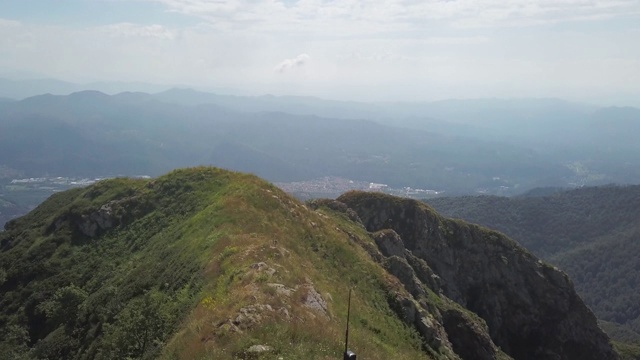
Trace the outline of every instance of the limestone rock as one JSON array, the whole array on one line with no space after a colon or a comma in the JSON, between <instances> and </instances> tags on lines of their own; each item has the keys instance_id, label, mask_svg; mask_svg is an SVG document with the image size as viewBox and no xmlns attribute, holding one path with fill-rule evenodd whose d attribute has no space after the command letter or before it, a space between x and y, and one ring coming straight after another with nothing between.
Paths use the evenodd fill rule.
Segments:
<instances>
[{"instance_id":1,"label":"limestone rock","mask_svg":"<svg viewBox=\"0 0 640 360\"><path fill-rule=\"evenodd\" d=\"M433 349L451 348L452 346L448 339L448 336L440 321L436 320L431 314L423 310L413 299L396 293L391 299L391 306L404 322L408 325L415 326L418 331L425 342ZM457 358L454 354L450 354L449 358Z\"/></svg>"},{"instance_id":2,"label":"limestone rock","mask_svg":"<svg viewBox=\"0 0 640 360\"><path fill-rule=\"evenodd\" d=\"M270 267L264 262L259 262L250 265L250 269L256 272L263 272L270 276L274 275L276 272L275 268Z\"/></svg>"},{"instance_id":3,"label":"limestone rock","mask_svg":"<svg viewBox=\"0 0 640 360\"><path fill-rule=\"evenodd\" d=\"M249 360L253 360L271 358L273 355L273 349L271 346L263 345L252 345L241 353L236 355L235 359L236 358Z\"/></svg>"},{"instance_id":4,"label":"limestone rock","mask_svg":"<svg viewBox=\"0 0 640 360\"><path fill-rule=\"evenodd\" d=\"M361 223L361 222L356 212L343 203L339 201L331 199L315 199L307 201L306 205L315 210L320 207L325 206L330 209L336 211L343 213L351 220L357 223Z\"/></svg>"},{"instance_id":5,"label":"limestone rock","mask_svg":"<svg viewBox=\"0 0 640 360\"><path fill-rule=\"evenodd\" d=\"M440 277L436 274L432 270L425 261L413 255L411 252L407 251L405 258L407 262L411 267L414 271L417 277L423 284L436 293L440 293L441 289L442 282Z\"/></svg>"},{"instance_id":6,"label":"limestone rock","mask_svg":"<svg viewBox=\"0 0 640 360\"><path fill-rule=\"evenodd\" d=\"M414 271L404 258L401 258L397 256L392 256L386 260L384 264L387 271L391 274L398 278L408 291L416 298L423 296L426 294L419 279L417 277Z\"/></svg>"},{"instance_id":7,"label":"limestone rock","mask_svg":"<svg viewBox=\"0 0 640 360\"><path fill-rule=\"evenodd\" d=\"M385 229L374 233L372 236L383 255L388 257L391 256L396 256L403 257L405 252L405 248L401 238L396 232L390 229Z\"/></svg>"},{"instance_id":8,"label":"limestone rock","mask_svg":"<svg viewBox=\"0 0 640 360\"><path fill-rule=\"evenodd\" d=\"M296 289L292 288L290 288L282 284L274 283L268 283L267 286L276 290L276 294L283 296L289 297L293 294Z\"/></svg>"},{"instance_id":9,"label":"limestone rock","mask_svg":"<svg viewBox=\"0 0 640 360\"><path fill-rule=\"evenodd\" d=\"M86 236L91 237L97 237L99 230L104 231L111 228L116 224L116 220L112 213L112 210L110 204L105 204L98 210L89 214L83 215L77 225L80 232Z\"/></svg>"},{"instance_id":10,"label":"limestone rock","mask_svg":"<svg viewBox=\"0 0 640 360\"><path fill-rule=\"evenodd\" d=\"M271 305L266 304L257 304L241 308L235 318L230 322L234 325L241 330L245 330L261 323L262 320L265 313L273 313L274 311Z\"/></svg>"},{"instance_id":11,"label":"limestone rock","mask_svg":"<svg viewBox=\"0 0 640 360\"><path fill-rule=\"evenodd\" d=\"M303 306L304 306L312 310L316 313L328 318L329 316L328 311L328 307L326 302L320 293L310 284L305 284L302 289L303 293Z\"/></svg>"},{"instance_id":12,"label":"limestone rock","mask_svg":"<svg viewBox=\"0 0 640 360\"><path fill-rule=\"evenodd\" d=\"M264 345L252 345L254 346L250 346L246 351L246 352L251 353L259 353L270 352L274 349L272 347Z\"/></svg>"},{"instance_id":13,"label":"limestone rock","mask_svg":"<svg viewBox=\"0 0 640 360\"><path fill-rule=\"evenodd\" d=\"M442 313L442 321L445 329L454 351L463 359L491 360L496 358L498 353L498 349L491 339L486 329L479 326L477 321L473 321L461 311L450 309Z\"/></svg>"},{"instance_id":14,"label":"limestone rock","mask_svg":"<svg viewBox=\"0 0 640 360\"><path fill-rule=\"evenodd\" d=\"M82 235L91 238L95 238L107 231L115 227L125 224L133 215L140 216L144 215L149 209L145 208L145 204L139 202L139 198L135 196L131 196L107 202L98 208L84 210L80 213L70 210L54 220L48 227L46 232L51 233L57 231L68 224Z\"/></svg>"}]
</instances>

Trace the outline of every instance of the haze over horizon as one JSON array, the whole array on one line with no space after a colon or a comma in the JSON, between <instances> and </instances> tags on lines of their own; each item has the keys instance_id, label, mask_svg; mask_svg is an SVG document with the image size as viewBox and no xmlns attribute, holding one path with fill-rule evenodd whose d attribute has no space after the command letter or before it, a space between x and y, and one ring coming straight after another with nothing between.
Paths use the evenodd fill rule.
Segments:
<instances>
[{"instance_id":1,"label":"haze over horizon","mask_svg":"<svg viewBox=\"0 0 640 360\"><path fill-rule=\"evenodd\" d=\"M75 82L116 81L182 85L204 89L229 88L248 94L302 95L341 100L378 101L429 101L449 98L518 97L554 97L603 105L640 105L640 47L636 45L640 32L640 3L636 1L561 0L497 1L371 1L269 0L245 1L161 0L71 0L63 4L41 0L7 1L0 3L0 75L15 77L49 77Z\"/></svg>"}]
</instances>

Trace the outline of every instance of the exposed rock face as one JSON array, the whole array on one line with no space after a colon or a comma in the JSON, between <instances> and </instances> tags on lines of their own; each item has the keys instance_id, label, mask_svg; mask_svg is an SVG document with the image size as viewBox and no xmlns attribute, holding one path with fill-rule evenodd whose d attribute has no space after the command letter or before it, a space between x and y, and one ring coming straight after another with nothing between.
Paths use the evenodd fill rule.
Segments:
<instances>
[{"instance_id":1,"label":"exposed rock face","mask_svg":"<svg viewBox=\"0 0 640 360\"><path fill-rule=\"evenodd\" d=\"M69 225L82 236L91 238L95 238L115 227L125 225L130 219L134 213L138 217L143 215L149 210L144 204L140 203L138 197L125 197L120 199L109 201L98 208L88 209L81 211L70 209L61 216L55 219L47 228L47 233L51 233L57 231L64 226Z\"/></svg>"},{"instance_id":2,"label":"exposed rock face","mask_svg":"<svg viewBox=\"0 0 640 360\"><path fill-rule=\"evenodd\" d=\"M326 302L320 293L318 293L312 284L307 284L303 286L303 306L315 312L316 313L328 318L328 307Z\"/></svg>"},{"instance_id":3,"label":"exposed rock face","mask_svg":"<svg viewBox=\"0 0 640 360\"><path fill-rule=\"evenodd\" d=\"M427 286L419 279L415 270L406 259L414 256L407 250L404 258L394 256L388 257L384 263L386 269L400 281L411 295L408 297L397 294L391 302L397 313L407 324L416 328L427 345L433 349L446 353L445 358L456 359L492 360L499 359L502 354L489 336L486 324L483 320L478 319L458 305L447 304L452 301L441 296L442 305L429 304ZM423 262L415 263L422 267Z\"/></svg>"},{"instance_id":4,"label":"exposed rock face","mask_svg":"<svg viewBox=\"0 0 640 360\"><path fill-rule=\"evenodd\" d=\"M480 326L475 322L464 316L463 312L452 309L442 312L442 322L455 352L463 359L467 359L488 360L497 358L498 351L495 345L485 329Z\"/></svg>"},{"instance_id":5,"label":"exposed rock face","mask_svg":"<svg viewBox=\"0 0 640 360\"><path fill-rule=\"evenodd\" d=\"M486 321L492 341L514 359L589 359L598 360L617 359L606 335L598 328L595 317L576 294L572 284L564 273L542 262L502 234L462 222L444 219L425 204L380 194L350 192L337 199L356 211L368 231L377 232L386 229L394 230L411 254L425 262L422 278L434 280L429 286L441 290L444 295L477 314ZM479 331L463 321L455 311L442 313L442 319L454 349L463 358L480 358L481 349L485 348L488 358L492 358L492 344L481 339ZM412 289L415 277L419 281L416 271L407 269L410 256L405 259L396 259L387 264L387 269L401 280L413 295L420 295L418 289ZM382 252L391 255L397 253L396 241L386 236L384 241L376 240ZM472 348L477 357L464 350ZM413 258L413 265L420 267L420 263Z\"/></svg>"},{"instance_id":6,"label":"exposed rock face","mask_svg":"<svg viewBox=\"0 0 640 360\"><path fill-rule=\"evenodd\" d=\"M404 256L405 248L401 238L395 231L389 229L385 229L377 232L372 236L383 255L388 256Z\"/></svg>"},{"instance_id":7,"label":"exposed rock face","mask_svg":"<svg viewBox=\"0 0 640 360\"><path fill-rule=\"evenodd\" d=\"M427 345L434 349L449 349L452 347L441 321L434 319L433 315L424 309L413 299L397 294L391 300L391 304L395 311L406 324L411 326L415 326ZM452 354L446 358L459 358Z\"/></svg>"},{"instance_id":8,"label":"exposed rock face","mask_svg":"<svg viewBox=\"0 0 640 360\"><path fill-rule=\"evenodd\" d=\"M410 251L404 249L400 255L391 255L382 261L384 268L399 280L410 295L409 298L398 293L391 303L400 317L409 325L416 328L427 345L433 349L438 349L445 352L447 358L454 359L494 360L500 358L500 352L490 337L485 322L475 318L467 311L458 306L452 306L446 303L452 301L443 296L439 296L444 305L435 305L429 301L429 289L435 293L440 291L439 283L435 280L438 278L423 260L415 257ZM373 239L379 239L382 233L386 239L397 239L392 241L397 244L398 235L392 229L372 234ZM384 246L383 242L377 242L380 246Z\"/></svg>"},{"instance_id":9,"label":"exposed rock face","mask_svg":"<svg viewBox=\"0 0 640 360\"><path fill-rule=\"evenodd\" d=\"M343 203L335 200L329 199L314 199L306 202L307 206L314 210L318 209L320 207L325 206L332 210L337 211L343 213L351 220L359 224L361 221L358 217L357 213L351 209Z\"/></svg>"},{"instance_id":10,"label":"exposed rock face","mask_svg":"<svg viewBox=\"0 0 640 360\"><path fill-rule=\"evenodd\" d=\"M82 216L77 225L79 231L86 236L91 237L96 237L100 231L104 231L114 227L117 221L113 214L112 204L110 203L104 205L96 211Z\"/></svg>"}]
</instances>

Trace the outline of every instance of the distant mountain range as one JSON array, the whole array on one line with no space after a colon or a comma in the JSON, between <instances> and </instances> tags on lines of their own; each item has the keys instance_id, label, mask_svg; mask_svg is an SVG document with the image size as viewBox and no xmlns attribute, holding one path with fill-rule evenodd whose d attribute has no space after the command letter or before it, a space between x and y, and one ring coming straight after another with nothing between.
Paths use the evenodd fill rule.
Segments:
<instances>
[{"instance_id":1,"label":"distant mountain range","mask_svg":"<svg viewBox=\"0 0 640 360\"><path fill-rule=\"evenodd\" d=\"M166 90L169 86L135 82L96 82L85 84L81 84L49 78L16 79L0 78L0 98L19 100L29 97L45 94L66 95L73 93L90 89L112 94L127 91L134 91L157 92Z\"/></svg>"},{"instance_id":2,"label":"distant mountain range","mask_svg":"<svg viewBox=\"0 0 640 360\"><path fill-rule=\"evenodd\" d=\"M442 102L424 105L417 109L407 104L371 104L325 101L312 98L282 97L245 97L223 96L187 90L174 89L153 95L142 93L122 93L111 96L98 92L86 91L64 96L43 95L1 104L4 154L14 160L0 159L0 164L13 163L17 169L33 172L94 172L91 164L111 173L147 172L157 174L179 166L207 163L220 158L220 144L239 144L228 149L245 155L235 154L237 170L253 171L253 167L242 165L256 160L244 160L248 152L261 153L262 159L294 167L297 171L275 171L258 173L271 180L285 181L324 175L355 176L360 179L410 186L440 187L461 182L461 186L448 186L450 191L468 191L491 186L495 177L507 182L503 186L517 187L522 191L533 186L566 185L573 180L581 185L585 183L632 182L639 173L640 146L631 135L640 127L640 110L633 108L607 108L589 112L588 108L555 100L478 100ZM45 148L63 151L64 145L55 141L65 143L69 153L41 168L32 154L47 152ZM426 118L381 118L380 114L392 114L424 112ZM373 113L378 114L376 122L344 119L349 116L365 118ZM54 140L43 135L57 133ZM440 177L436 172L452 172ZM69 160L66 167L61 159Z\"/></svg>"},{"instance_id":3,"label":"distant mountain range","mask_svg":"<svg viewBox=\"0 0 640 360\"><path fill-rule=\"evenodd\" d=\"M44 173L70 175L114 175L143 174L156 175L177 167L204 164L222 165L237 170L254 172L272 181L295 181L330 175L401 186L436 188L452 192L474 191L478 188L496 189L509 187L523 189L541 185L563 185L574 175L564 164L553 162L532 150L515 145L390 125L374 121L325 118L313 115L296 115L279 112L242 112L222 107L216 104L180 105L167 99L168 94L177 95L177 91L155 95L140 93L123 93L111 96L96 91L83 91L66 96L42 95L0 105L3 116L0 123L0 163L32 177Z\"/></svg>"},{"instance_id":4,"label":"distant mountain range","mask_svg":"<svg viewBox=\"0 0 640 360\"><path fill-rule=\"evenodd\" d=\"M254 173L271 181L283 182L304 181L330 176L403 188L431 189L451 194L487 194L514 195L532 188L545 186L574 187L612 183L635 184L640 178L640 143L634 138L640 127L640 110L635 108L596 108L554 99L517 99L453 100L428 103L366 103L331 101L309 97L245 96L218 95L187 89L175 88L157 93L127 92L110 95L94 90L75 92L68 95L39 95L20 100L0 101L0 168L2 172L27 177L56 176L89 178L138 175L158 175L179 167L207 164ZM19 206L34 207L35 203L16 201ZM0 183L11 179L0 176Z\"/></svg>"}]
</instances>

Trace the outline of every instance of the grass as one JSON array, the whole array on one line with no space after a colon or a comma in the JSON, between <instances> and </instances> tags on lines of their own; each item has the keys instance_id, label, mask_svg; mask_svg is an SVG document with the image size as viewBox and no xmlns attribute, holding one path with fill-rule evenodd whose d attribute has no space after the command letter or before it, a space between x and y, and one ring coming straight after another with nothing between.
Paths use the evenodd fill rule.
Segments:
<instances>
[{"instance_id":1,"label":"grass","mask_svg":"<svg viewBox=\"0 0 640 360\"><path fill-rule=\"evenodd\" d=\"M342 352L348 288L356 288L356 295L353 300L352 347L361 356L372 359L398 358L404 359L428 358L421 350L421 342L417 334L399 321L389 307L386 298L387 286L384 271L372 262L361 248L351 243L344 229L336 228L336 223L346 224L345 219L329 213L318 214L309 210L276 188L252 187L244 183L238 192L230 191L241 196L228 198L226 204L233 204L234 211L229 214L224 226L228 234L235 234L222 239L214 247L219 255L213 258L207 267L206 278L211 279L203 289L200 302L187 319L183 328L188 329L175 335L164 353L166 358L242 358L243 351L251 345L264 344L273 347L275 353L286 358L339 358ZM267 312L261 324L244 333L224 332L214 325L234 318L240 309L255 304L268 305L275 309L287 309L291 319ZM290 288L304 286L312 278L314 288L328 299L329 317L319 316L304 307L297 291L291 297L279 296L267 283L279 283ZM263 273L255 274L250 271L250 265L262 261L277 270L273 277ZM347 231L357 231L360 237L369 238L361 228L350 222ZM249 224L245 219L260 219ZM207 339L198 342L192 339Z\"/></svg>"}]
</instances>

